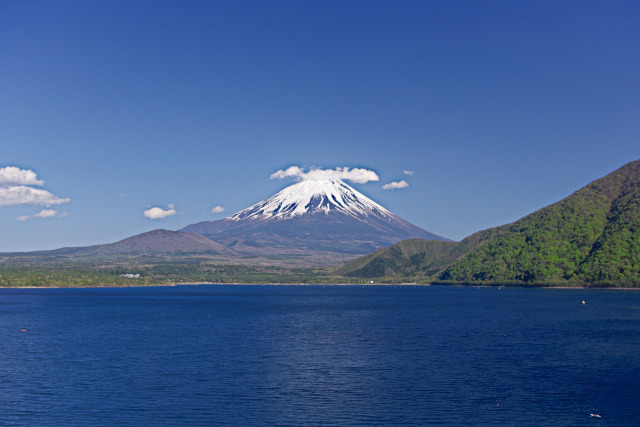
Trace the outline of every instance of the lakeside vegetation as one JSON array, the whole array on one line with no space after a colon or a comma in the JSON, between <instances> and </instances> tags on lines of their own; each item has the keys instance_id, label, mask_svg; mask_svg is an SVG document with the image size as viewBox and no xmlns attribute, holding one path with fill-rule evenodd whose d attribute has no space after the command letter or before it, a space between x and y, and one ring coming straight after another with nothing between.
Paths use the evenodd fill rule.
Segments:
<instances>
[{"instance_id":1,"label":"lakeside vegetation","mask_svg":"<svg viewBox=\"0 0 640 427\"><path fill-rule=\"evenodd\" d=\"M72 264L62 265L44 265L0 266L0 287L98 287L109 286L115 287L138 286L169 285L181 283L236 283L259 284L284 283L299 284L344 283L345 278L333 274L333 269L326 267L290 267L274 265L218 265L207 262L165 262L153 264L108 265L94 266ZM364 284L365 280L360 279L355 282Z\"/></svg>"},{"instance_id":2,"label":"lakeside vegetation","mask_svg":"<svg viewBox=\"0 0 640 427\"><path fill-rule=\"evenodd\" d=\"M499 281L495 280L449 281L426 275L406 262L412 258L416 259L416 253L408 258L402 256L401 269L390 257L383 261L374 261L374 266L385 264L380 270L383 274L376 273L376 266L372 271L369 265L357 275L344 274L344 268L326 267L290 267L275 265L218 265L207 263L167 263L121 266L70 266L34 265L30 267L0 266L0 287L65 287L69 288L96 287L165 286L177 284L369 284L400 284L405 283L474 286L577 287L621 287L636 288L640 287L635 283L604 281L593 283L588 283L577 281L531 281L511 280Z\"/></svg>"}]
</instances>

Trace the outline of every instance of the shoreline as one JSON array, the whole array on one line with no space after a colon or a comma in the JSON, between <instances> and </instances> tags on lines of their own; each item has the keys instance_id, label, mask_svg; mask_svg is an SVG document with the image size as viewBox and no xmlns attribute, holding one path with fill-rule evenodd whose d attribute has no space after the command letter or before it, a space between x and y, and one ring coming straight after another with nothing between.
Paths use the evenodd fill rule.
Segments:
<instances>
[{"instance_id":1,"label":"shoreline","mask_svg":"<svg viewBox=\"0 0 640 427\"><path fill-rule=\"evenodd\" d=\"M374 286L397 287L395 286L408 287L406 286L421 287L437 286L450 287L485 288L509 288L532 289L582 290L631 290L635 291L640 290L640 288L626 287L605 287L583 286L556 286L518 285L483 285L426 283L428 284L414 283L316 283L311 284L307 283L241 283L237 282L231 283L223 283L204 282L200 283L180 283L139 285L135 284L120 286L107 285L101 286L0 286L0 289L94 289L107 288L111 289L124 288L170 287L185 286L217 285L232 286L341 286L357 286L361 287Z\"/></svg>"}]
</instances>

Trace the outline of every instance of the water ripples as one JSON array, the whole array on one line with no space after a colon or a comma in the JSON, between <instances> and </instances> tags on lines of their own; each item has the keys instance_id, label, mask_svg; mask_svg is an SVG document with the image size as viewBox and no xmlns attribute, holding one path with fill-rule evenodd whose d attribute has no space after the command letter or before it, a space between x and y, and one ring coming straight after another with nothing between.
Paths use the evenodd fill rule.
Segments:
<instances>
[{"instance_id":1,"label":"water ripples","mask_svg":"<svg viewBox=\"0 0 640 427\"><path fill-rule=\"evenodd\" d=\"M0 290L0 331L3 347L0 363L0 425L286 425L585 425L591 412L602 413L601 425L639 425L640 411L634 401L640 386L640 311L639 292L452 288L438 287L274 287L195 286L169 288L58 290ZM591 301L585 308L577 302L587 298Z\"/></svg>"}]
</instances>

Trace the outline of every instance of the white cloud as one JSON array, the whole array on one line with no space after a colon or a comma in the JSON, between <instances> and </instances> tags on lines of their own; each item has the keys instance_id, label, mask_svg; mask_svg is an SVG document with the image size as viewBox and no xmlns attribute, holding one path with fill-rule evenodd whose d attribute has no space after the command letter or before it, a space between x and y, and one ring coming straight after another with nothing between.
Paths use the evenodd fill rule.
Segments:
<instances>
[{"instance_id":1,"label":"white cloud","mask_svg":"<svg viewBox=\"0 0 640 427\"><path fill-rule=\"evenodd\" d=\"M224 212L226 210L221 206L219 205L212 208L211 212L215 214Z\"/></svg>"},{"instance_id":2,"label":"white cloud","mask_svg":"<svg viewBox=\"0 0 640 427\"><path fill-rule=\"evenodd\" d=\"M170 216L174 215L178 212L176 210L171 208L174 204L170 204L169 209L165 210L161 208L157 207L153 207L149 209L144 211L144 216L151 219L161 219Z\"/></svg>"},{"instance_id":3,"label":"white cloud","mask_svg":"<svg viewBox=\"0 0 640 427\"><path fill-rule=\"evenodd\" d=\"M0 168L0 186L11 185L33 185L40 186L44 185L44 180L38 180L36 173L31 170L27 170L12 166L7 166L9 167Z\"/></svg>"},{"instance_id":4,"label":"white cloud","mask_svg":"<svg viewBox=\"0 0 640 427\"><path fill-rule=\"evenodd\" d=\"M409 184L404 180L402 180L398 182L393 182L383 185L382 189L384 190L388 190L403 189L409 187Z\"/></svg>"},{"instance_id":5,"label":"white cloud","mask_svg":"<svg viewBox=\"0 0 640 427\"><path fill-rule=\"evenodd\" d=\"M306 173L303 169L297 166L292 166L284 170L279 170L271 175L269 179L283 179L292 177L301 180L311 180L315 181L322 180L341 180L350 181L355 183L362 184L372 181L379 181L379 177L374 171L362 168L356 168L350 169L347 167L338 167L335 169L327 169L313 168Z\"/></svg>"},{"instance_id":6,"label":"white cloud","mask_svg":"<svg viewBox=\"0 0 640 427\"><path fill-rule=\"evenodd\" d=\"M61 198L54 195L46 190L34 188L22 185L14 185L12 186L0 186L0 207L15 206L26 204L29 204L47 206L69 202L70 198Z\"/></svg>"},{"instance_id":7,"label":"white cloud","mask_svg":"<svg viewBox=\"0 0 640 427\"><path fill-rule=\"evenodd\" d=\"M403 170L403 174L410 176L413 176L415 173L415 171L411 170Z\"/></svg>"},{"instance_id":8,"label":"white cloud","mask_svg":"<svg viewBox=\"0 0 640 427\"><path fill-rule=\"evenodd\" d=\"M70 198L61 198L44 189L34 188L32 186L44 186L44 181L38 179L36 173L31 170L21 169L14 166L0 167L0 207L17 206L27 204L47 206L69 202ZM21 221L25 220L22 216Z\"/></svg>"},{"instance_id":9,"label":"white cloud","mask_svg":"<svg viewBox=\"0 0 640 427\"><path fill-rule=\"evenodd\" d=\"M28 220L32 218L49 218L56 217L61 218L70 215L66 212L58 212L53 209L44 209L39 212L33 215L34 216L24 215L16 218L17 221L24 221Z\"/></svg>"},{"instance_id":10,"label":"white cloud","mask_svg":"<svg viewBox=\"0 0 640 427\"><path fill-rule=\"evenodd\" d=\"M291 177L301 178L304 173L302 169L297 166L292 166L284 170L279 170L271 175L269 179L283 179Z\"/></svg>"},{"instance_id":11,"label":"white cloud","mask_svg":"<svg viewBox=\"0 0 640 427\"><path fill-rule=\"evenodd\" d=\"M56 216L57 212L56 210L52 209L44 209L38 213L34 214L34 217L44 218L48 218Z\"/></svg>"}]
</instances>

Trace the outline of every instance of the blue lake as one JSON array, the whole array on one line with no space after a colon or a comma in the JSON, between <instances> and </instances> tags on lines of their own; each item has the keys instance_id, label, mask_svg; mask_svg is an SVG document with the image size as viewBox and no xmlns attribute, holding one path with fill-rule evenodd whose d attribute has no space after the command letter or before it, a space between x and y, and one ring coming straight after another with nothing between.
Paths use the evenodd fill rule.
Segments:
<instances>
[{"instance_id":1,"label":"blue lake","mask_svg":"<svg viewBox=\"0 0 640 427\"><path fill-rule=\"evenodd\" d=\"M595 425L640 426L640 291L467 288L451 287L267 286L200 285L175 287L83 289L0 289L0 425L431 425L498 425L521 426Z\"/></svg>"}]
</instances>

